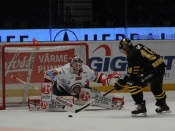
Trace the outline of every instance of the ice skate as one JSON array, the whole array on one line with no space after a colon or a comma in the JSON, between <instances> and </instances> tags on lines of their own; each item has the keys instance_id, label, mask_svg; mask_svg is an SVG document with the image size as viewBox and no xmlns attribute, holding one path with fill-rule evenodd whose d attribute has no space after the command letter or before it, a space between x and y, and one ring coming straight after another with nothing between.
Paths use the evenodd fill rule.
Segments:
<instances>
[{"instance_id":1,"label":"ice skate","mask_svg":"<svg viewBox=\"0 0 175 131\"><path fill-rule=\"evenodd\" d=\"M145 104L145 100L140 104L138 104L136 109L135 110L131 112L132 116L134 117L140 114L141 114L141 115L146 117L147 115L147 110Z\"/></svg>"},{"instance_id":2,"label":"ice skate","mask_svg":"<svg viewBox=\"0 0 175 131\"><path fill-rule=\"evenodd\" d=\"M169 113L171 112L169 107L168 107L166 103L165 102L163 106L159 106L155 111L158 113L166 112Z\"/></svg>"}]
</instances>

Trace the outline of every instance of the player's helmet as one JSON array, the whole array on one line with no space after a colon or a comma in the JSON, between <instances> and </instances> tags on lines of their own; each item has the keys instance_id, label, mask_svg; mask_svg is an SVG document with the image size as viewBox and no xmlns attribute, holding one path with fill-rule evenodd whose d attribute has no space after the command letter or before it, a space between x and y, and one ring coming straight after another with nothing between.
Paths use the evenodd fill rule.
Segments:
<instances>
[{"instance_id":1,"label":"player's helmet","mask_svg":"<svg viewBox=\"0 0 175 131\"><path fill-rule=\"evenodd\" d=\"M123 49L127 51L127 48L128 50L131 46L132 48L132 45L131 40L127 38L123 38L120 42L119 44L119 48L120 50Z\"/></svg>"},{"instance_id":2,"label":"player's helmet","mask_svg":"<svg viewBox=\"0 0 175 131\"><path fill-rule=\"evenodd\" d=\"M82 67L82 65L83 61L79 55L75 55L71 60L70 64L74 72L78 74Z\"/></svg>"}]
</instances>

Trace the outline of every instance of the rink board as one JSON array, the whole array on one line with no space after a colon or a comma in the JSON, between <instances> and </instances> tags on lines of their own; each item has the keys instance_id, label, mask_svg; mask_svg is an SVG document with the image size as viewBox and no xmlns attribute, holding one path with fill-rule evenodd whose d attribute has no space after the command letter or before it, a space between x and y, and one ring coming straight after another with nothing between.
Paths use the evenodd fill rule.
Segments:
<instances>
[{"instance_id":1,"label":"rink board","mask_svg":"<svg viewBox=\"0 0 175 131\"><path fill-rule=\"evenodd\" d=\"M118 49L118 45L119 41L82 41L85 42L89 45L89 67L97 71L102 72L105 74L111 74L115 71L118 71L121 75L123 78L126 74L127 67L125 59L126 56L121 53ZM164 83L163 88L165 90L175 90L175 51L174 53L175 45L174 40L133 40L132 43L137 44L141 43L152 49L160 54L164 60L166 65L167 65L163 83ZM23 88L18 89L20 88L13 87L13 89L9 88L8 90L6 87L6 95L7 97L12 96L23 96L24 92ZM106 92L113 88L111 87L104 87L100 84L96 85L94 83L89 86L93 88L93 89L97 89L97 90ZM30 96L37 92L37 91L30 88L28 92L28 96ZM150 91L150 87L145 87L147 88L143 88L143 91ZM126 89L119 91L122 92L129 92L127 88L124 88ZM39 84L38 88L39 87L41 83L37 83ZM35 74L35 76L37 76L38 77L39 76ZM42 77L44 76L40 77L38 78L44 78ZM38 70L35 72L39 72ZM2 91L1 89L0 92ZM118 91L113 91L116 92ZM0 95L2 94L1 92Z\"/></svg>"}]
</instances>

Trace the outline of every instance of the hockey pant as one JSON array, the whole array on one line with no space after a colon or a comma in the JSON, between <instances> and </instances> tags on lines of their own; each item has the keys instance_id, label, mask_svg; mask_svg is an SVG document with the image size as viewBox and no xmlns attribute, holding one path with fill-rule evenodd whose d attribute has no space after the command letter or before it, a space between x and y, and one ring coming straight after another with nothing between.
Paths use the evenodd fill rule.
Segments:
<instances>
[{"instance_id":1,"label":"hockey pant","mask_svg":"<svg viewBox=\"0 0 175 131\"><path fill-rule=\"evenodd\" d=\"M142 73L140 77L140 81L143 83L139 84L141 83L138 83L138 77L137 80L132 82L135 84L131 85L128 85L128 88L130 92L132 97L136 104L139 104L143 102L143 95L142 88L146 86L146 85L150 85L151 89L152 92L156 100L156 105L158 106L162 106L165 102L166 98L166 94L164 90L162 89L163 79L165 73L165 69L162 70L154 74L147 72L146 71Z\"/></svg>"}]
</instances>

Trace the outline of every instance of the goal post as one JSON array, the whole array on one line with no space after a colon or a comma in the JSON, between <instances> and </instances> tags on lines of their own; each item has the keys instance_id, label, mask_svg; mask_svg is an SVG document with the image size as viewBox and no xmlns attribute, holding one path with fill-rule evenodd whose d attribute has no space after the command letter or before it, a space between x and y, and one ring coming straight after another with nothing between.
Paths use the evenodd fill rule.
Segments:
<instances>
[{"instance_id":1,"label":"goal post","mask_svg":"<svg viewBox=\"0 0 175 131\"><path fill-rule=\"evenodd\" d=\"M1 50L0 55L1 64L0 67L1 68L0 73L0 110L4 110L6 106L14 106L26 105L28 96L33 96L40 95L40 92L36 90L31 88L27 85L21 83L11 78L12 75L22 80L35 86L40 88L42 81L43 83L44 72L49 69L54 68L56 68L65 64L69 63L71 58L76 54L80 56L83 60L83 64L84 64L88 65L89 55L89 49L88 44L81 42L45 42L37 44L29 43L24 43L20 44L16 43L5 44L1 46L0 47Z\"/></svg>"}]
</instances>

